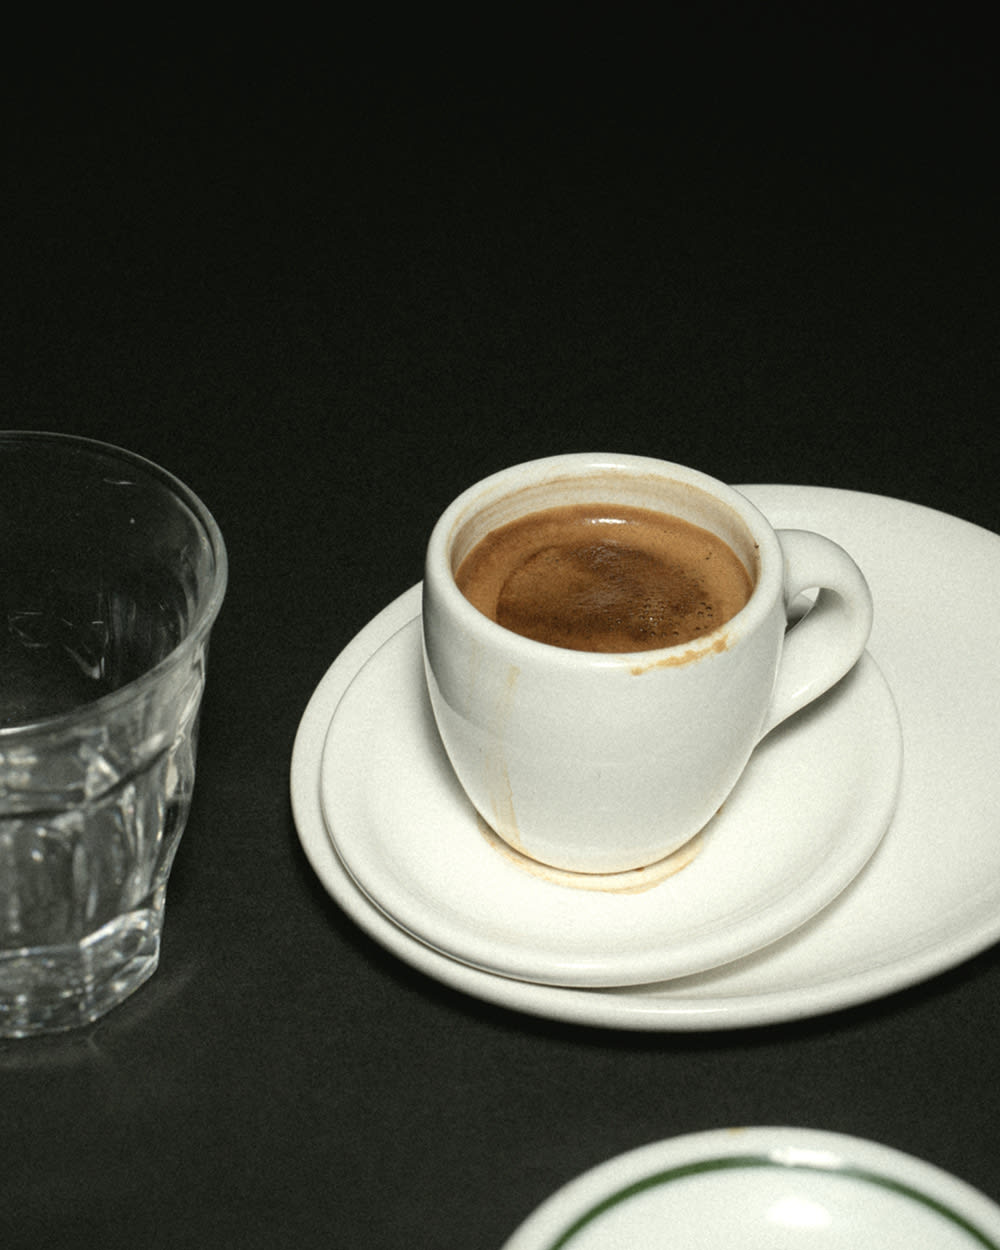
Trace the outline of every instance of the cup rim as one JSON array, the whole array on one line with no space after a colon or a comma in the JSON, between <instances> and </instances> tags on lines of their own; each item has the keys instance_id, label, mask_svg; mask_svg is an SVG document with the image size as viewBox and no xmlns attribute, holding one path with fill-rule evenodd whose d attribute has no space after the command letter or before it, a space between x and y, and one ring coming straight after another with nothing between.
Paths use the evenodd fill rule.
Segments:
<instances>
[{"instance_id":1,"label":"cup rim","mask_svg":"<svg viewBox=\"0 0 1000 1250\"><path fill-rule=\"evenodd\" d=\"M144 456L115 444L84 436L50 431L18 430L0 430L0 453L12 444L39 443L76 448L80 453L114 458L156 479L189 510L202 530L213 554L214 572L208 593L201 602L185 634L172 650L154 665L123 685L69 710L0 727L0 746L17 738L62 731L85 719L110 712L139 698L202 644L207 637L221 609L228 583L228 553L221 530L212 513L195 492L171 472Z\"/></svg>"},{"instance_id":2,"label":"cup rim","mask_svg":"<svg viewBox=\"0 0 1000 1250\"><path fill-rule=\"evenodd\" d=\"M463 629L524 658L571 666L648 668L665 667L682 656L687 660L727 648L719 645L727 636L742 637L757 629L783 588L783 556L773 528L757 507L736 489L702 471L674 462L628 453L581 453L548 456L506 467L467 487L447 506L432 529L425 555L425 581L455 615ZM519 486L540 484L548 477L595 476L603 471L636 477L652 475L703 490L735 513L751 535L759 553L759 569L756 584L745 606L731 618L700 637L662 648L625 652L591 652L561 647L514 633L482 613L467 600L456 584L450 558L453 541L465 520Z\"/></svg>"}]
</instances>

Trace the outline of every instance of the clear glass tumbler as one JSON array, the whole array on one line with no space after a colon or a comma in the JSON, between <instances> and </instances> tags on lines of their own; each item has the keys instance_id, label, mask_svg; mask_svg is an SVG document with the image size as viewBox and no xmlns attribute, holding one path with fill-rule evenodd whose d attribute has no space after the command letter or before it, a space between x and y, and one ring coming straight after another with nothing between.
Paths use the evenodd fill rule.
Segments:
<instances>
[{"instance_id":1,"label":"clear glass tumbler","mask_svg":"<svg viewBox=\"0 0 1000 1250\"><path fill-rule=\"evenodd\" d=\"M0 1036L22 1036L85 1024L120 1003L154 973L158 964L167 878L188 815L194 782L197 732L209 635L225 594L228 561L220 529L199 499L171 474L128 451L64 434L0 432Z\"/></svg>"}]
</instances>

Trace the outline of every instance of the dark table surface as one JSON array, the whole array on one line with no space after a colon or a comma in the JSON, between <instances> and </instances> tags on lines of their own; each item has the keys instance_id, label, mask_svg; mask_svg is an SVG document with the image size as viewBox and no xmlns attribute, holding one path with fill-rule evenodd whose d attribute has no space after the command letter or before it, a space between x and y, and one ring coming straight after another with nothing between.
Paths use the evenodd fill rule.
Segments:
<instances>
[{"instance_id":1,"label":"dark table surface","mask_svg":"<svg viewBox=\"0 0 1000 1250\"><path fill-rule=\"evenodd\" d=\"M195 803L171 880L161 970L128 1004L76 1034L0 1043L0 1246L496 1246L556 1186L616 1152L680 1133L737 1124L790 1124L867 1136L933 1161L1000 1199L1000 953L995 949L892 997L801 1022L703 1034L631 1033L557 1023L481 1003L413 971L367 938L326 894L300 850L289 802L290 751L306 702L336 655L388 602L418 580L428 529L451 497L489 471L536 456L572 450L622 450L690 463L726 480L832 486L905 498L998 530L998 262L992 67L977 33L919 23L850 26L829 14L791 29L776 17L529 29L493 13L479 25L300 29L297 35L178 29L113 41L53 30L5 46L0 418L5 426L75 432L127 446L172 470L203 497L224 530L232 563L229 595L213 636Z\"/></svg>"}]
</instances>

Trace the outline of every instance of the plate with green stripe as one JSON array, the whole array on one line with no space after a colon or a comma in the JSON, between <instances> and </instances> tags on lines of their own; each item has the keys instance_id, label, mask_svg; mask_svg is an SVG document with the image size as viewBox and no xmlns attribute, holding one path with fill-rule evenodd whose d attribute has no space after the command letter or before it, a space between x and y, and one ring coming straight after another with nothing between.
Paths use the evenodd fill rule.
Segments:
<instances>
[{"instance_id":1,"label":"plate with green stripe","mask_svg":"<svg viewBox=\"0 0 1000 1250\"><path fill-rule=\"evenodd\" d=\"M875 1141L811 1129L758 1127L710 1130L641 1146L598 1165L563 1186L532 1213L506 1242L502 1250L616 1250L624 1246L649 1250L854 1250L861 1245L895 1250L1000 1250L1000 1207L980 1191L934 1164Z\"/></svg>"}]
</instances>

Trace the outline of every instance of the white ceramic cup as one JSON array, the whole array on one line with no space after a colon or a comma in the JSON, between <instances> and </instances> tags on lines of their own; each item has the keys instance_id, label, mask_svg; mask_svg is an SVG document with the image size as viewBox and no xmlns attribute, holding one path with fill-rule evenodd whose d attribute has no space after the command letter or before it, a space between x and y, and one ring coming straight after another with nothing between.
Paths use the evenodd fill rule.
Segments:
<instances>
[{"instance_id":1,"label":"white ceramic cup","mask_svg":"<svg viewBox=\"0 0 1000 1250\"><path fill-rule=\"evenodd\" d=\"M737 782L755 746L770 730L833 686L861 657L872 626L872 598L863 574L843 549L823 536L803 531L776 531L743 494L699 471L658 460L625 455L569 454L525 463L496 473L461 494L442 514L428 541L422 604L424 662L431 703L444 749L467 796L489 826L514 849L545 864L573 872L618 873L647 866L675 852L709 823ZM464 597L453 576L466 554L489 532L530 512L580 502L633 505L672 514L716 533L739 555L755 586L744 609L717 629L690 642L653 651L607 654L560 648L521 636L490 620ZM820 591L811 610L789 629L788 609L794 599L811 588Z\"/></svg>"}]
</instances>

